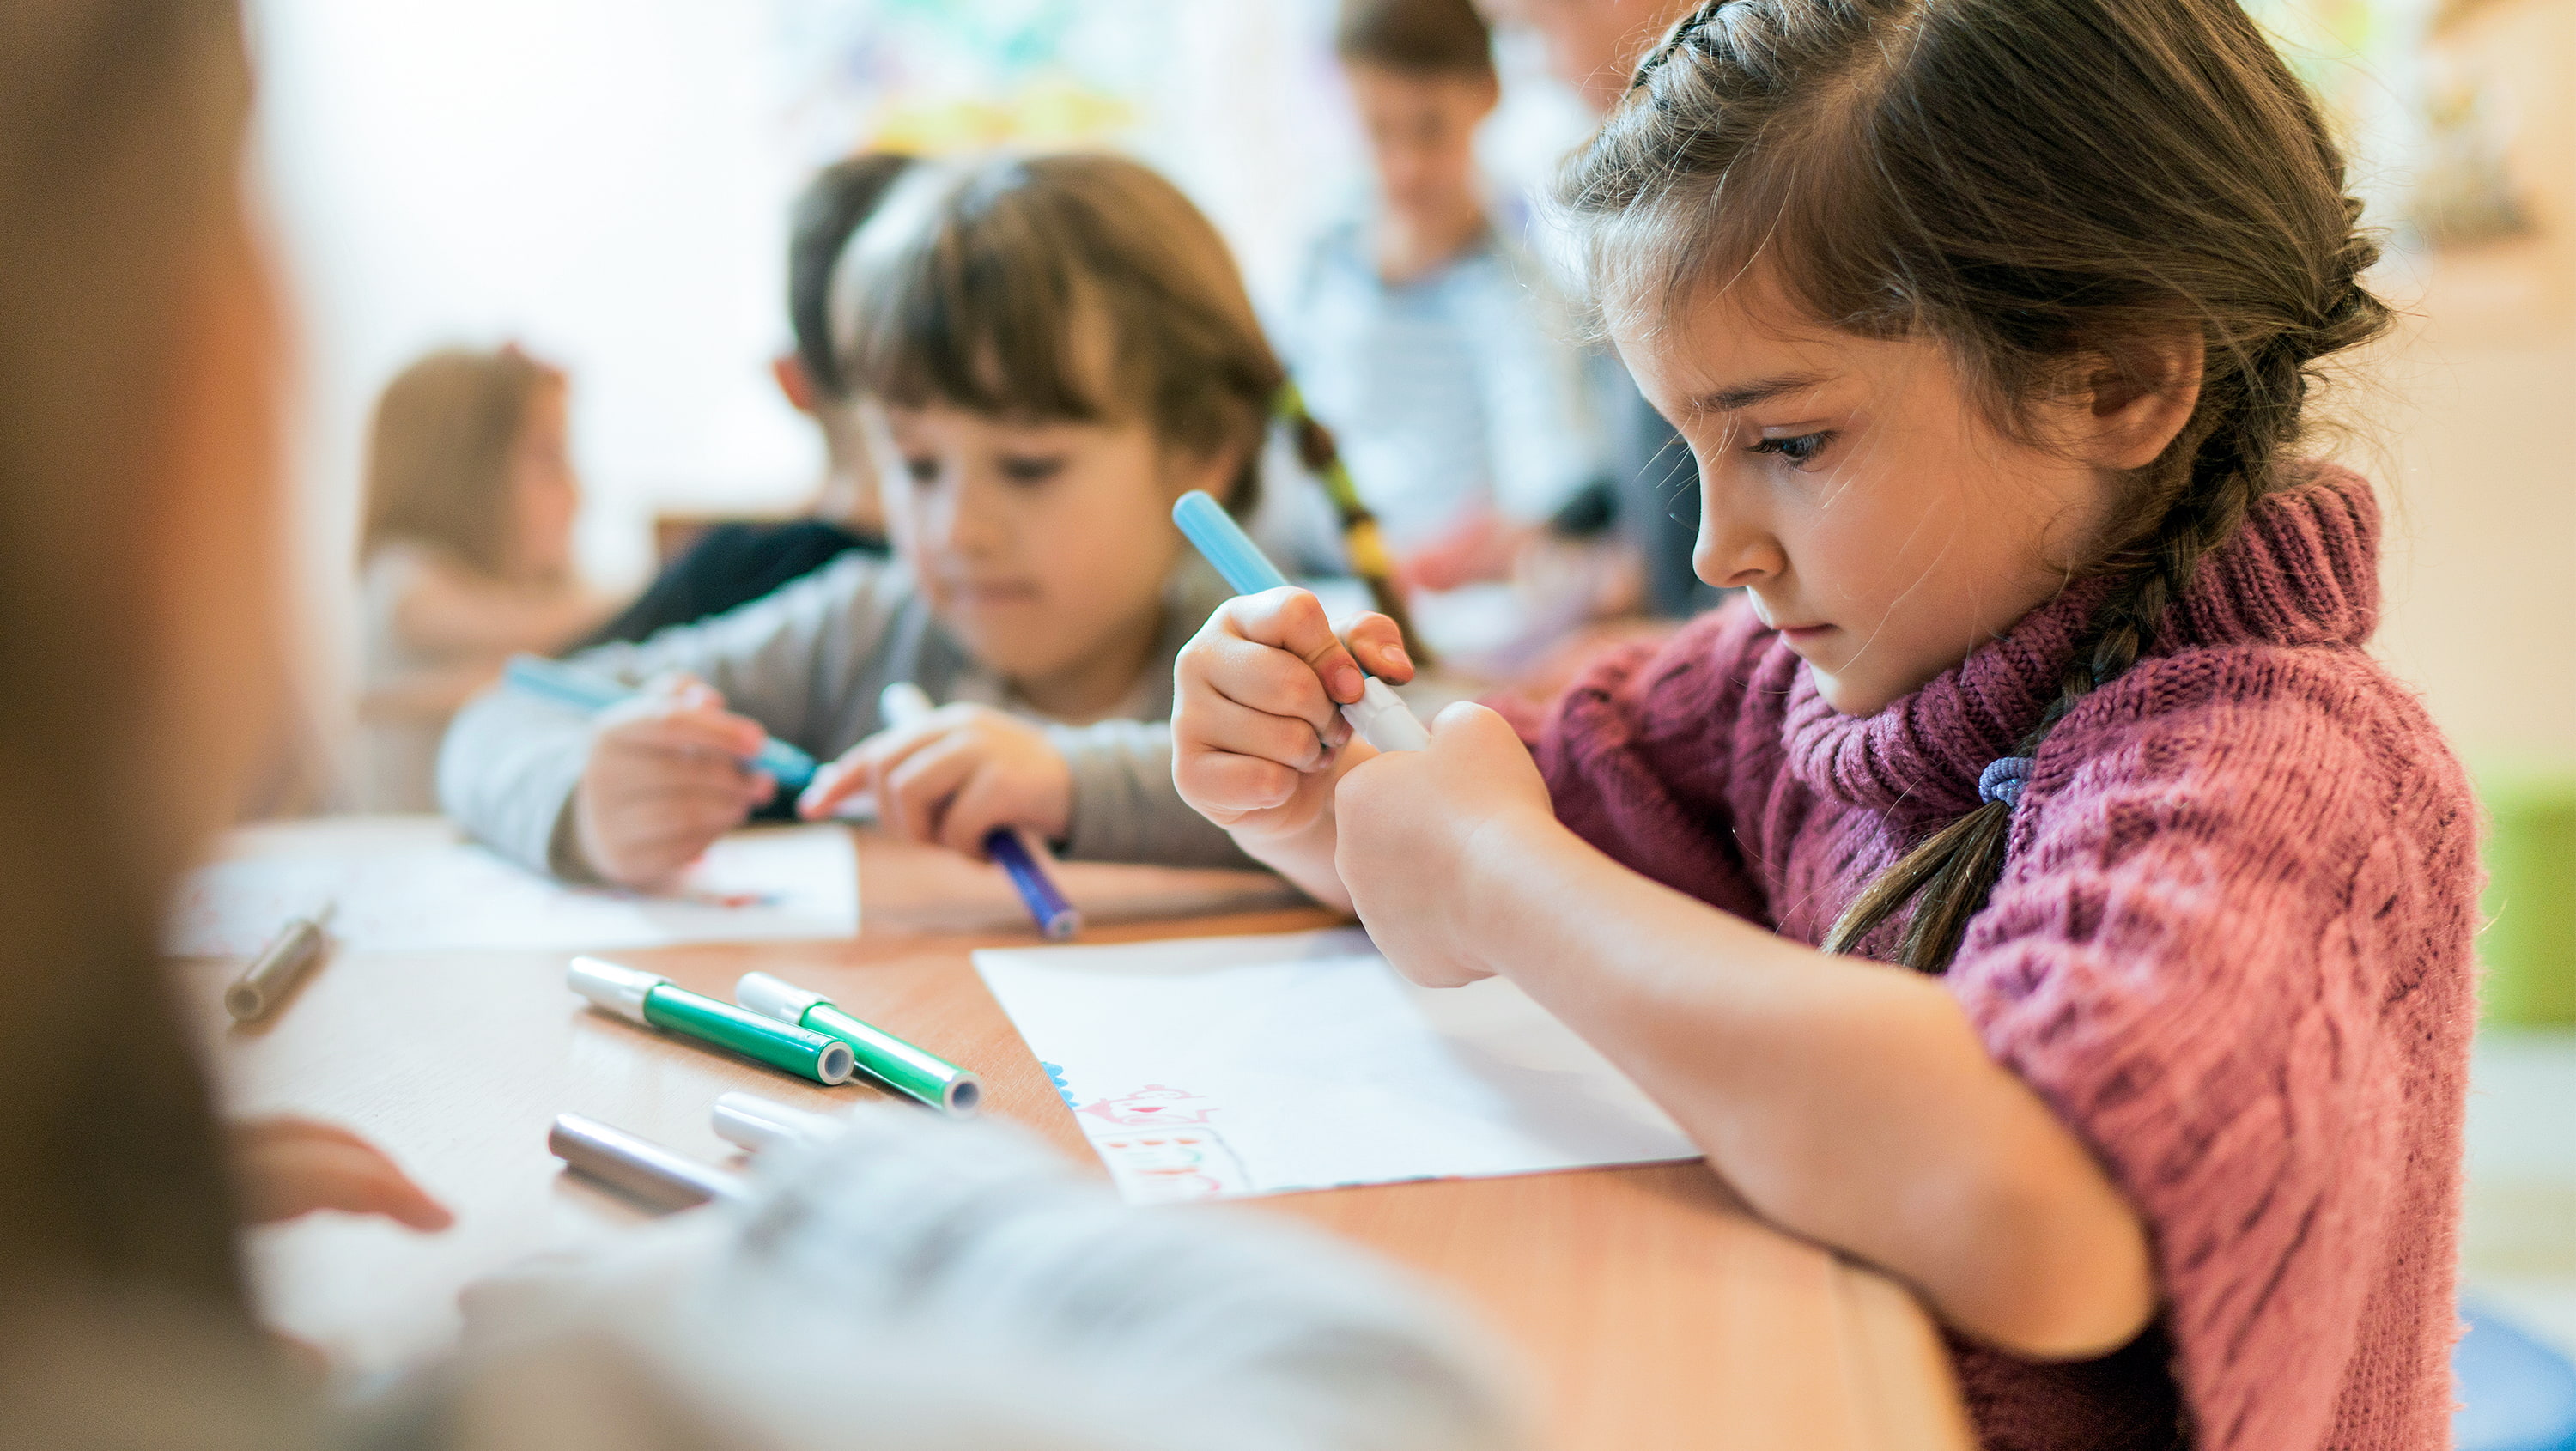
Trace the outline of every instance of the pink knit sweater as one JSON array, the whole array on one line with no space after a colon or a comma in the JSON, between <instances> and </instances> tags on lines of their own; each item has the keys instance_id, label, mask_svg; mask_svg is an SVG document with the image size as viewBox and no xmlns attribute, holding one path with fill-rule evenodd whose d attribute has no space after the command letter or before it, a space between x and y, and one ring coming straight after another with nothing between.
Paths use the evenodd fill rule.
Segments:
<instances>
[{"instance_id":1,"label":"pink knit sweater","mask_svg":"<svg viewBox=\"0 0 2576 1451\"><path fill-rule=\"evenodd\" d=\"M2417 701L2363 652L2376 620L2378 512L2366 481L2324 468L2263 504L2168 616L2154 653L2068 715L2039 754L2012 824L2008 865L1946 978L1994 1057L2030 1084L2090 1145L2150 1224L2165 1305L2156 1327L2127 1349L2090 1363L2036 1366L1952 1335L1954 1363L1986 1446L1997 1448L2199 1446L2249 1451L2447 1446L2463 1102L2472 1005L2475 813L2462 773ZM1633 870L1813 944L1864 882L1928 830L1976 806L1979 773L2037 719L2101 584L2074 587L1913 695L1863 719L1825 705L1804 665L1742 606L1715 611L1657 650L1605 660L1540 719L1523 719L1562 820Z\"/></svg>"}]
</instances>

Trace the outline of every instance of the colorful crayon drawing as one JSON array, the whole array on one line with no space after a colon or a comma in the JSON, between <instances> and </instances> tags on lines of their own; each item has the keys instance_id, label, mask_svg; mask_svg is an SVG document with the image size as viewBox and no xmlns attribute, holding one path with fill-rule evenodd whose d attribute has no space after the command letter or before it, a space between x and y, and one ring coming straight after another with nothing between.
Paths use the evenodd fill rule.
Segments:
<instances>
[{"instance_id":1,"label":"colorful crayon drawing","mask_svg":"<svg viewBox=\"0 0 2576 1451\"><path fill-rule=\"evenodd\" d=\"M1190 1091L1151 1083L1117 1097L1099 1100L1076 1110L1090 1140L1130 1202L1157 1202L1196 1199L1252 1192L1254 1187L1242 1161L1209 1122L1218 1110L1213 1102Z\"/></svg>"},{"instance_id":2,"label":"colorful crayon drawing","mask_svg":"<svg viewBox=\"0 0 2576 1451\"><path fill-rule=\"evenodd\" d=\"M1159 1084L1148 1084L1116 1098L1103 1099L1079 1109L1077 1113L1094 1118L1105 1124L1127 1127L1156 1127L1186 1124L1203 1125L1208 1123L1216 1105L1197 1094Z\"/></svg>"}]
</instances>

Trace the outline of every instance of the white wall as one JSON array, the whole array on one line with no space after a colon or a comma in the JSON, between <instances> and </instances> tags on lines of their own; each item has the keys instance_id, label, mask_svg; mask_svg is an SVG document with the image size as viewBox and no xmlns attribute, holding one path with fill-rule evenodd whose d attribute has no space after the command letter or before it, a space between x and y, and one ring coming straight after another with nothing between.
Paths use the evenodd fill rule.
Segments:
<instances>
[{"instance_id":1,"label":"white wall","mask_svg":"<svg viewBox=\"0 0 2576 1451\"><path fill-rule=\"evenodd\" d=\"M635 580L648 566L645 521L657 500L719 500L749 508L787 504L810 483L818 452L803 423L774 396L765 361L782 342L782 211L796 172L771 146L768 29L760 6L661 0L253 0L260 83L260 156L301 335L300 530L314 696L340 701L352 657L351 563L365 422L376 391L408 359L439 343L517 340L572 372L574 444L591 492L578 546L587 569L607 581ZM328 734L345 706L323 710Z\"/></svg>"}]
</instances>

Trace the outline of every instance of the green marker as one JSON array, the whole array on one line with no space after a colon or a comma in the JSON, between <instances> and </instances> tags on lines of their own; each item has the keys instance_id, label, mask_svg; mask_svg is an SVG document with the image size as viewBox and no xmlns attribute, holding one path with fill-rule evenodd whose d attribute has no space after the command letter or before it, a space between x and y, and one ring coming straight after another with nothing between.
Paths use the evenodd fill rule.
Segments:
<instances>
[{"instance_id":1,"label":"green marker","mask_svg":"<svg viewBox=\"0 0 2576 1451\"><path fill-rule=\"evenodd\" d=\"M715 1045L827 1085L844 1083L853 1075L854 1055L850 1045L837 1037L792 1026L674 986L667 977L588 957L574 958L568 973L568 986L597 1007L636 1022Z\"/></svg>"},{"instance_id":2,"label":"green marker","mask_svg":"<svg viewBox=\"0 0 2576 1451\"><path fill-rule=\"evenodd\" d=\"M877 1081L957 1118L973 1116L981 1098L978 1076L844 1012L823 995L797 987L771 975L754 972L738 980L735 999L745 1008L770 1019L829 1035L853 1050L858 1066Z\"/></svg>"}]
</instances>

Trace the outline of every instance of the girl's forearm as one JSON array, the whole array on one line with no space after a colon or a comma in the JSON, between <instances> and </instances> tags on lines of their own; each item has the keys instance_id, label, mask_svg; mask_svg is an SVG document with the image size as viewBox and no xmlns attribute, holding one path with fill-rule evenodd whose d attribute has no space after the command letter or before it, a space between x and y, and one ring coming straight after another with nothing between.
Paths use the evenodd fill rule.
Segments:
<instances>
[{"instance_id":1,"label":"girl's forearm","mask_svg":"<svg viewBox=\"0 0 2576 1451\"><path fill-rule=\"evenodd\" d=\"M1780 1225L1883 1266L1914 1283L1953 1324L2023 1354L2064 1357L2110 1350L2133 1336L2154 1308L2152 1272L2141 1222L2089 1154L2028 1087L1989 1058L1963 1010L1937 981L1871 962L1826 956L1630 872L1561 828L1498 834L1476 860L1468 908L1456 918L1480 960L1513 980L1620 1065L1669 1111L1747 1202Z\"/></svg>"},{"instance_id":2,"label":"girl's forearm","mask_svg":"<svg viewBox=\"0 0 2576 1451\"><path fill-rule=\"evenodd\" d=\"M1316 822L1299 832L1282 835L1262 835L1237 828L1233 833L1238 843L1249 856L1276 872L1324 906L1343 913L1352 912L1352 901L1334 865L1335 831L1329 806Z\"/></svg>"},{"instance_id":3,"label":"girl's forearm","mask_svg":"<svg viewBox=\"0 0 2576 1451\"><path fill-rule=\"evenodd\" d=\"M1352 899L1339 874L1336 858L1338 839L1335 805L1339 784L1348 773L1377 754L1375 748L1356 736L1342 744L1328 767L1299 787L1301 793L1314 792L1315 809L1304 823L1291 829L1265 831L1249 826L1231 827L1231 832L1248 855L1270 867L1326 907L1345 913L1353 911Z\"/></svg>"}]
</instances>

